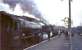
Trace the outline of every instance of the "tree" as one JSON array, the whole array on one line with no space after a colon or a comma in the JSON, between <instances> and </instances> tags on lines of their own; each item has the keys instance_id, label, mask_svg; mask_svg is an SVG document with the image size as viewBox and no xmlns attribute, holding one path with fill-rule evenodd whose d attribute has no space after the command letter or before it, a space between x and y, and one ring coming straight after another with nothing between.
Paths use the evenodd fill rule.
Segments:
<instances>
[{"instance_id":1,"label":"tree","mask_svg":"<svg viewBox=\"0 0 82 50\"><path fill-rule=\"evenodd\" d=\"M69 17L65 17L62 21L64 21L65 26L68 28L69 22ZM72 21L71 24L73 23Z\"/></svg>"}]
</instances>

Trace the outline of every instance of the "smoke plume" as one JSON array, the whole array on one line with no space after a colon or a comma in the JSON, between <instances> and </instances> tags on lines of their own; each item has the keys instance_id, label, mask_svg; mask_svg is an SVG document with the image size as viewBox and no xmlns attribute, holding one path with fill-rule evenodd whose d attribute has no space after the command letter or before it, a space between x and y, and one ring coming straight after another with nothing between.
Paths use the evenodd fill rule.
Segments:
<instances>
[{"instance_id":1,"label":"smoke plume","mask_svg":"<svg viewBox=\"0 0 82 50\"><path fill-rule=\"evenodd\" d=\"M36 3L34 3L34 0L3 0L1 1L5 4L8 4L10 7L11 10L12 8L13 12L17 4L20 4L21 8L25 14L26 11L27 12L42 20L43 21L47 21L43 19L42 15L38 9L37 8Z\"/></svg>"}]
</instances>

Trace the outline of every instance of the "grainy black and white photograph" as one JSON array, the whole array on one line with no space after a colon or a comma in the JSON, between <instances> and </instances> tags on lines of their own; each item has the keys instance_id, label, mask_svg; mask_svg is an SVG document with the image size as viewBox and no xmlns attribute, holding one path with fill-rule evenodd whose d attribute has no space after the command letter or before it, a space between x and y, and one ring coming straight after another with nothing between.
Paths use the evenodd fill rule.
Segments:
<instances>
[{"instance_id":1,"label":"grainy black and white photograph","mask_svg":"<svg viewBox=\"0 0 82 50\"><path fill-rule=\"evenodd\" d=\"M82 50L82 0L0 0L0 50Z\"/></svg>"}]
</instances>

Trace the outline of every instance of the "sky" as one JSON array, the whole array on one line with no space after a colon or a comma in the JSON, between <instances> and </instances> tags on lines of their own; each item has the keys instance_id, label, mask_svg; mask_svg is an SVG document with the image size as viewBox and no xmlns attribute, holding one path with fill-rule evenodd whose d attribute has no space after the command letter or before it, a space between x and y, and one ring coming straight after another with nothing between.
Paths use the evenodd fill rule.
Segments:
<instances>
[{"instance_id":1,"label":"sky","mask_svg":"<svg viewBox=\"0 0 82 50\"><path fill-rule=\"evenodd\" d=\"M65 26L64 22L61 20L64 19L66 16L67 18L69 14L67 13L69 12L68 5L68 0L34 0L36 4L37 7L42 14L43 18L45 18L50 24L54 24L60 26ZM73 4L71 6L72 10L71 8L72 12L71 10L72 14L71 17L72 15L72 23L73 21L72 26L74 27L79 26L77 25L81 25L80 24L82 20L81 21L82 17L82 2L81 4L82 0L72 0L71 4ZM11 9L10 11L9 5L7 3L6 5L1 2L3 1L0 0L0 10L2 10L18 15L28 15L28 12L23 14L23 12L19 4L16 5L14 12L13 13Z\"/></svg>"},{"instance_id":2,"label":"sky","mask_svg":"<svg viewBox=\"0 0 82 50\"><path fill-rule=\"evenodd\" d=\"M45 19L46 19L52 24L58 25L61 26L61 25L65 26L64 22L60 20L64 19L64 18L69 16L68 11L69 13L68 4L68 0L36 0L37 5L39 9L43 14ZM71 5L71 10L72 16L71 14L72 18L72 26L75 27L79 25L80 25L80 24L82 20L81 21L82 17L82 13L81 15L82 11L82 2L81 4L82 0L72 0Z\"/></svg>"}]
</instances>

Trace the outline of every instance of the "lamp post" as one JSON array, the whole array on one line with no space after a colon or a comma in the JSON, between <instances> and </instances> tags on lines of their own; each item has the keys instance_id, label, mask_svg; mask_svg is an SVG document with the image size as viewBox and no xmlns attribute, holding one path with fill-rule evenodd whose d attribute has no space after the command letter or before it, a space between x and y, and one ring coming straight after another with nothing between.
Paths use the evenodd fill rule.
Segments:
<instances>
[{"instance_id":1,"label":"lamp post","mask_svg":"<svg viewBox=\"0 0 82 50\"><path fill-rule=\"evenodd\" d=\"M71 34L71 1L73 0L69 0L69 13L68 24L68 32L70 36L70 50L72 50L72 41L71 37L72 39Z\"/></svg>"},{"instance_id":2,"label":"lamp post","mask_svg":"<svg viewBox=\"0 0 82 50\"><path fill-rule=\"evenodd\" d=\"M68 24L68 28L70 31L71 27L71 0L69 0L69 13Z\"/></svg>"},{"instance_id":3,"label":"lamp post","mask_svg":"<svg viewBox=\"0 0 82 50\"><path fill-rule=\"evenodd\" d=\"M71 1L73 0L68 0L69 10L68 9L69 13L68 22L67 21L68 25L68 29L71 29ZM65 18L64 21L65 23ZM62 0L62 1L63 1L64 0ZM67 20L67 17L66 18Z\"/></svg>"},{"instance_id":4,"label":"lamp post","mask_svg":"<svg viewBox=\"0 0 82 50\"><path fill-rule=\"evenodd\" d=\"M72 41L71 37L72 39L71 34L71 1L73 0L68 0L69 10L69 15L67 23L68 23L68 32L70 40L70 45L69 43L70 49L71 50L72 50Z\"/></svg>"}]
</instances>

